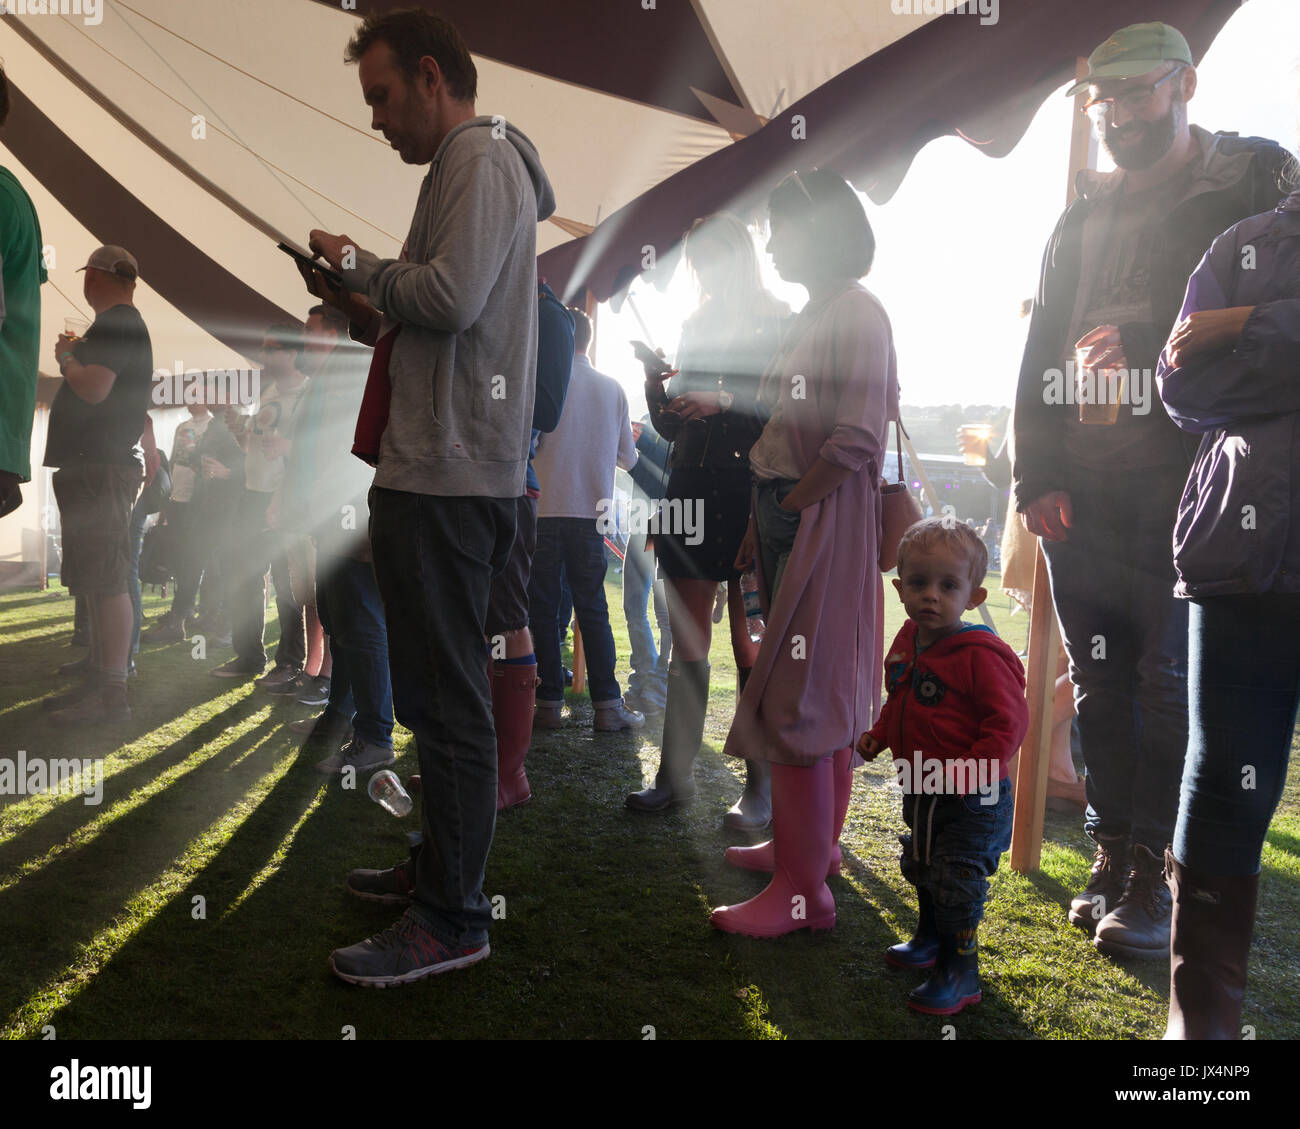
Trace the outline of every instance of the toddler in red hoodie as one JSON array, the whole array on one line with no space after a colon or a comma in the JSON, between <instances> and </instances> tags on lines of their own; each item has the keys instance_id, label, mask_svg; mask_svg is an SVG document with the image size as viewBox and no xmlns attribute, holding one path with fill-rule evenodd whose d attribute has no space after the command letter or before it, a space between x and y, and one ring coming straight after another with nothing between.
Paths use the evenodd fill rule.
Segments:
<instances>
[{"instance_id":1,"label":"toddler in red hoodie","mask_svg":"<svg viewBox=\"0 0 1300 1129\"><path fill-rule=\"evenodd\" d=\"M897 588L909 618L890 646L885 662L888 699L876 725L859 739L858 750L868 761L891 749L904 794L902 811L910 833L902 837L901 872L917 889L920 912L915 937L886 951L886 960L896 968L933 969L927 982L910 993L909 1006L925 1014L950 1015L981 999L976 938L992 874L1011 839L1012 793L1007 767L1029 728L1023 666L1013 650L985 625L963 623L960 616L986 600L987 548L972 528L947 516L920 521L906 531L899 547Z\"/></svg>"}]
</instances>

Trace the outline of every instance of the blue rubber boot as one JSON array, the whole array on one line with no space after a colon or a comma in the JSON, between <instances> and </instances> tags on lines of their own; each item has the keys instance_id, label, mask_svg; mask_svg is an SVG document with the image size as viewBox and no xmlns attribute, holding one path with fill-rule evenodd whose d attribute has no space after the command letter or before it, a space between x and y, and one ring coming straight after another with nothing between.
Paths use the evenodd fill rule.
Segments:
<instances>
[{"instance_id":1,"label":"blue rubber boot","mask_svg":"<svg viewBox=\"0 0 1300 1129\"><path fill-rule=\"evenodd\" d=\"M931 1015L952 1015L981 1000L978 970L977 930L969 929L958 933L939 935L939 948L933 972L928 980L909 994L909 1007L916 1011Z\"/></svg>"}]
</instances>

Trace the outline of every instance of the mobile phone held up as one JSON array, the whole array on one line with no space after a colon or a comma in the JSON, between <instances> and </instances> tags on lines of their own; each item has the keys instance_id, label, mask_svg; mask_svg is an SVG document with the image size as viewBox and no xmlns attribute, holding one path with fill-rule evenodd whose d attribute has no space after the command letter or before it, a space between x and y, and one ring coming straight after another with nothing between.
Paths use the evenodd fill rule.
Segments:
<instances>
[{"instance_id":1,"label":"mobile phone held up","mask_svg":"<svg viewBox=\"0 0 1300 1129\"><path fill-rule=\"evenodd\" d=\"M634 339L631 343L637 359L643 364L648 378L654 378L662 380L674 374L675 370L668 363L665 359L652 350L646 343Z\"/></svg>"},{"instance_id":2,"label":"mobile phone held up","mask_svg":"<svg viewBox=\"0 0 1300 1129\"><path fill-rule=\"evenodd\" d=\"M277 243L277 248L291 257L295 262L321 273L335 289L344 289L343 278L326 263L312 258L284 242Z\"/></svg>"}]
</instances>

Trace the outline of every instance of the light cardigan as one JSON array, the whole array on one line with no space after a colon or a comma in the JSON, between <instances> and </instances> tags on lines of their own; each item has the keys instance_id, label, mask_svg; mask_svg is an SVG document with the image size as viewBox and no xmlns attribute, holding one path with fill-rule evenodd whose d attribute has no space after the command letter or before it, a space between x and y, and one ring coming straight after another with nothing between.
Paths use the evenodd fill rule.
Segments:
<instances>
[{"instance_id":1,"label":"light cardigan","mask_svg":"<svg viewBox=\"0 0 1300 1129\"><path fill-rule=\"evenodd\" d=\"M880 481L887 426L887 407L897 395L896 361L889 320L880 302L857 282L805 308L788 334L789 347L773 360L762 380L766 402L780 401L784 440L803 475L819 456L853 473L825 499L801 510L799 528L775 603L767 608L767 630L724 746L728 755L805 766L849 745L871 726L879 713L883 643L883 587L877 562L881 520Z\"/></svg>"}]
</instances>

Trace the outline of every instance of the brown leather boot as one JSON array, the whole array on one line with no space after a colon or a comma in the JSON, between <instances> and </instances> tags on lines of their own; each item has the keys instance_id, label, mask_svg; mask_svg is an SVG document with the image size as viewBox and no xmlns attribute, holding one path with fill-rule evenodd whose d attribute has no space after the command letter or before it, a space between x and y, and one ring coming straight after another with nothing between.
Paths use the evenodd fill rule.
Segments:
<instances>
[{"instance_id":1,"label":"brown leather boot","mask_svg":"<svg viewBox=\"0 0 1300 1129\"><path fill-rule=\"evenodd\" d=\"M1241 1038L1240 1017L1247 976L1247 963L1256 909L1259 875L1210 876L1185 868L1168 849L1165 858L1173 902L1169 1015L1165 1039L1202 1039L1235 1040Z\"/></svg>"},{"instance_id":2,"label":"brown leather boot","mask_svg":"<svg viewBox=\"0 0 1300 1129\"><path fill-rule=\"evenodd\" d=\"M1093 942L1097 949L1107 955L1143 959L1167 959L1169 953L1172 901L1164 874L1164 860L1140 843L1133 846L1132 864L1119 905L1098 923Z\"/></svg>"},{"instance_id":3,"label":"brown leather boot","mask_svg":"<svg viewBox=\"0 0 1300 1129\"><path fill-rule=\"evenodd\" d=\"M1125 880L1130 868L1130 847L1126 836L1097 835L1092 836L1097 846L1088 886L1072 901L1069 912L1069 922L1091 935L1095 932L1098 923L1118 905L1123 893Z\"/></svg>"}]
</instances>

